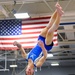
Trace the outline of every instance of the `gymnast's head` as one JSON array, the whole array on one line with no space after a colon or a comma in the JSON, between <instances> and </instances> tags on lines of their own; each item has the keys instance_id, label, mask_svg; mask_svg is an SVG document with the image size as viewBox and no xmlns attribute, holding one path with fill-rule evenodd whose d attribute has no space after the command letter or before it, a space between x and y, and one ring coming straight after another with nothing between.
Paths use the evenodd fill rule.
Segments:
<instances>
[{"instance_id":1,"label":"gymnast's head","mask_svg":"<svg viewBox=\"0 0 75 75\"><path fill-rule=\"evenodd\" d=\"M25 75L34 75L34 69L29 66L26 66L25 71Z\"/></svg>"}]
</instances>

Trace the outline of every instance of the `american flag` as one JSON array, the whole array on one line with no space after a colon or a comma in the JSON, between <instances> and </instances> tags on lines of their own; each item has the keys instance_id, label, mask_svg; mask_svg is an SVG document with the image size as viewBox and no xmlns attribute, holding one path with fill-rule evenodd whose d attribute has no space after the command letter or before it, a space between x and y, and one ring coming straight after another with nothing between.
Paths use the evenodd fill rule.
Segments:
<instances>
[{"instance_id":1,"label":"american flag","mask_svg":"<svg viewBox=\"0 0 75 75\"><path fill-rule=\"evenodd\" d=\"M12 19L4 20L0 20L0 50L15 50L18 48L15 46L13 46L13 42L16 41L17 41L22 44L23 47L26 48L33 48L35 45L37 41L37 39L42 29L46 26L47 26L50 19L50 17L42 17L38 18L34 18L22 19ZM54 34L53 43L54 41L54 46L57 46L58 45L57 38L57 31L55 31Z\"/></svg>"}]
</instances>

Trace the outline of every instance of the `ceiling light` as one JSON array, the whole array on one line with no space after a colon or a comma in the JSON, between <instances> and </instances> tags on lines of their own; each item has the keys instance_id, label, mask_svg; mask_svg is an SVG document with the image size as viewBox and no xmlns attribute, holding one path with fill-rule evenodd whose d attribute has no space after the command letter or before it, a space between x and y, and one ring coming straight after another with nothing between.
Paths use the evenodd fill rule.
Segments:
<instances>
[{"instance_id":1,"label":"ceiling light","mask_svg":"<svg viewBox=\"0 0 75 75\"><path fill-rule=\"evenodd\" d=\"M59 64L57 63L52 63L51 66L59 66Z\"/></svg>"},{"instance_id":2,"label":"ceiling light","mask_svg":"<svg viewBox=\"0 0 75 75\"><path fill-rule=\"evenodd\" d=\"M18 19L22 19L31 17L27 14L29 13L15 13L14 16Z\"/></svg>"},{"instance_id":3,"label":"ceiling light","mask_svg":"<svg viewBox=\"0 0 75 75\"><path fill-rule=\"evenodd\" d=\"M53 54L47 54L47 58L53 57Z\"/></svg>"},{"instance_id":4,"label":"ceiling light","mask_svg":"<svg viewBox=\"0 0 75 75\"><path fill-rule=\"evenodd\" d=\"M10 65L10 67L17 67L17 65Z\"/></svg>"}]
</instances>

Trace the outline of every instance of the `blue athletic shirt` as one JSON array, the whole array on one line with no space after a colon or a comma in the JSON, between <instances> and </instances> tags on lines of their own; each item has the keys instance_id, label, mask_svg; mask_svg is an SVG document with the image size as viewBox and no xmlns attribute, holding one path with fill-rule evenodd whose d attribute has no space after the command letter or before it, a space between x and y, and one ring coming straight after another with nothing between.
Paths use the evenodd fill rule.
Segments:
<instances>
[{"instance_id":1,"label":"blue athletic shirt","mask_svg":"<svg viewBox=\"0 0 75 75\"><path fill-rule=\"evenodd\" d=\"M41 48L37 43L35 47L34 45L34 47L28 54L26 59L28 62L28 59L31 59L33 61L34 65L35 66L36 66L36 62L43 56L43 53ZM46 45L45 42L45 37L44 37L40 35L38 38L38 40L42 40L47 51L50 51L51 50L53 46L53 41L50 45Z\"/></svg>"}]
</instances>

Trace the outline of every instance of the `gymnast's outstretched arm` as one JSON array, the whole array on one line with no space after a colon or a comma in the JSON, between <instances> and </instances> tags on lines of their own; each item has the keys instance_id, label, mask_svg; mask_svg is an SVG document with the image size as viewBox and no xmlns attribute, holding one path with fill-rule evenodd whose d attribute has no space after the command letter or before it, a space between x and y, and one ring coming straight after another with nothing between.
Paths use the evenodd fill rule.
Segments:
<instances>
[{"instance_id":1,"label":"gymnast's outstretched arm","mask_svg":"<svg viewBox=\"0 0 75 75\"><path fill-rule=\"evenodd\" d=\"M14 41L13 45L18 47L21 51L22 57L25 58L26 58L27 54L21 44L16 41Z\"/></svg>"},{"instance_id":2,"label":"gymnast's outstretched arm","mask_svg":"<svg viewBox=\"0 0 75 75\"><path fill-rule=\"evenodd\" d=\"M43 55L36 64L37 67L41 67L44 62L45 62L47 55L47 50L46 50L42 41L39 41L38 43L41 48L42 48L43 54Z\"/></svg>"}]
</instances>

